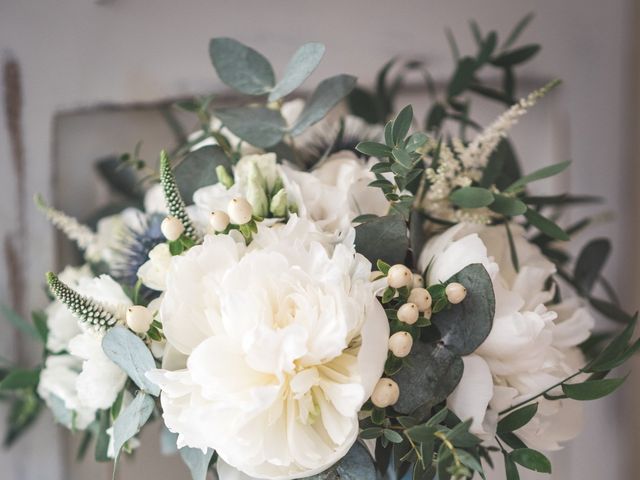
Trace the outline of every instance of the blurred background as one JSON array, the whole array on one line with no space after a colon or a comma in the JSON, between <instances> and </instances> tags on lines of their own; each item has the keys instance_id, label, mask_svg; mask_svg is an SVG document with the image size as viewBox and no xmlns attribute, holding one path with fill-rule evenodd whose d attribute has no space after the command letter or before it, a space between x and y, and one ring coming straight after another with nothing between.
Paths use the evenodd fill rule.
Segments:
<instances>
[{"instance_id":1,"label":"blurred background","mask_svg":"<svg viewBox=\"0 0 640 480\"><path fill-rule=\"evenodd\" d=\"M518 0L400 0L388 2L321 0L189 0L0 0L0 53L2 109L0 119L0 301L22 313L44 306L43 271L59 269L69 258L63 242L33 206L32 197L37 192L68 213L84 218L109 201L109 192L99 181L93 164L98 157L130 151L142 139L141 157L153 160L161 148L172 147L176 141L165 116L171 102L194 95L227 92L210 65L206 46L212 36L231 36L262 51L280 72L294 49L308 40L327 44L325 59L307 84L310 88L321 78L341 72L357 75L361 85L371 86L380 67L393 56L425 60L438 83L449 79L453 63L445 35L445 26L454 33L463 51L475 52L468 22L475 19L483 30L495 29L504 37L522 16L532 11L536 17L522 37L524 43L541 43L544 49L521 73L520 96L556 77L565 82L516 126L512 135L526 171L568 159L573 160L571 172L539 187L539 193L564 192L603 195L607 204L577 209L567 221L593 212L609 219L594 226L575 242L577 248L595 236L609 236L616 247L605 271L628 311L639 307L640 275L640 208L638 155L640 151L640 2L636 0L557 0L553 3ZM614 397L586 405L586 426L581 436L566 449L553 455L553 480L636 479L640 468L640 362L637 358L628 383ZM74 461L78 442L56 425L48 413L9 450L0 450L0 478L10 480L111 479L111 465ZM117 476L121 479L189 478L179 459L158 454L157 425L149 429L134 459L126 459ZM4 323L0 323L0 351L5 358L34 365L40 354ZM405 84L401 105L412 102L421 117L426 107L422 82ZM489 119L499 113L495 105L478 103L479 119ZM187 129L196 127L195 120L178 117ZM0 408L0 435L7 411Z\"/></svg>"}]
</instances>

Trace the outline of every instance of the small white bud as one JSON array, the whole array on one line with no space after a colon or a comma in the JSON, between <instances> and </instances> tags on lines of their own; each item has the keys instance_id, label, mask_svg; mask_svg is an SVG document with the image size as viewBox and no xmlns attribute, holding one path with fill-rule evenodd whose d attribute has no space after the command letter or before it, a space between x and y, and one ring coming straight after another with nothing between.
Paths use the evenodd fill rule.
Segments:
<instances>
[{"instance_id":1,"label":"small white bud","mask_svg":"<svg viewBox=\"0 0 640 480\"><path fill-rule=\"evenodd\" d=\"M404 331L400 331L393 334L389 339L388 345L390 350L395 356L399 358L403 358L407 356L410 352L412 348L413 344L413 339L410 333Z\"/></svg>"},{"instance_id":2,"label":"small white bud","mask_svg":"<svg viewBox=\"0 0 640 480\"><path fill-rule=\"evenodd\" d=\"M275 217L285 217L287 212L288 204L288 196L283 187L282 189L278 190L276 194L272 198L269 207L271 214Z\"/></svg>"},{"instance_id":3,"label":"small white bud","mask_svg":"<svg viewBox=\"0 0 640 480\"><path fill-rule=\"evenodd\" d=\"M210 213L209 219L209 223L215 232L221 232L225 230L228 226L230 222L229 215L223 211L217 210Z\"/></svg>"},{"instance_id":4,"label":"small white bud","mask_svg":"<svg viewBox=\"0 0 640 480\"><path fill-rule=\"evenodd\" d=\"M172 241L178 240L184 231L185 230L184 226L181 221L177 218L172 216L168 216L161 222L161 231L167 240Z\"/></svg>"},{"instance_id":5,"label":"small white bud","mask_svg":"<svg viewBox=\"0 0 640 480\"><path fill-rule=\"evenodd\" d=\"M424 287L424 280L422 276L422 275L415 273L413 275L413 280L412 284L413 288L419 288Z\"/></svg>"},{"instance_id":6,"label":"small white bud","mask_svg":"<svg viewBox=\"0 0 640 480\"><path fill-rule=\"evenodd\" d=\"M376 407L383 408L393 405L398 401L400 393L399 388L396 382L389 378L383 378L378 381L371 396L371 401Z\"/></svg>"},{"instance_id":7,"label":"small white bud","mask_svg":"<svg viewBox=\"0 0 640 480\"><path fill-rule=\"evenodd\" d=\"M390 267L387 276L388 285L393 288L401 288L410 285L413 281L413 275L410 269L401 264L397 264Z\"/></svg>"},{"instance_id":8,"label":"small white bud","mask_svg":"<svg viewBox=\"0 0 640 480\"><path fill-rule=\"evenodd\" d=\"M142 334L147 332L153 321L153 316L151 311L146 307L139 305L135 305L127 308L126 315L126 324L134 332Z\"/></svg>"},{"instance_id":9,"label":"small white bud","mask_svg":"<svg viewBox=\"0 0 640 480\"><path fill-rule=\"evenodd\" d=\"M432 302L432 298L428 290L421 287L412 289L408 298L408 302L414 303L418 308L419 312L424 312L431 308Z\"/></svg>"},{"instance_id":10,"label":"small white bud","mask_svg":"<svg viewBox=\"0 0 640 480\"><path fill-rule=\"evenodd\" d=\"M419 316L419 309L415 303L404 303L399 309L397 315L400 322L410 325L415 324Z\"/></svg>"},{"instance_id":11,"label":"small white bud","mask_svg":"<svg viewBox=\"0 0 640 480\"><path fill-rule=\"evenodd\" d=\"M230 220L233 224L242 225L247 223L252 220L252 215L253 209L251 205L245 198L241 197L235 197L229 202L227 210Z\"/></svg>"},{"instance_id":12,"label":"small white bud","mask_svg":"<svg viewBox=\"0 0 640 480\"><path fill-rule=\"evenodd\" d=\"M445 291L448 301L452 304L458 304L464 300L466 296L467 292L465 287L461 284L456 282L452 282L446 286Z\"/></svg>"}]
</instances>

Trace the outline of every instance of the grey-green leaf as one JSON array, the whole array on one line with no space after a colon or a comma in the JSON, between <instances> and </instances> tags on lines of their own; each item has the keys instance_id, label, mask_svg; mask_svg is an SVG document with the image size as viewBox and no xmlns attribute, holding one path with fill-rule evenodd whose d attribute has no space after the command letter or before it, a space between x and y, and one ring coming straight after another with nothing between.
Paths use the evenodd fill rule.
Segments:
<instances>
[{"instance_id":1,"label":"grey-green leaf","mask_svg":"<svg viewBox=\"0 0 640 480\"><path fill-rule=\"evenodd\" d=\"M527 210L527 206L519 199L500 194L494 193L494 202L490 204L490 209L495 212L511 217L524 214Z\"/></svg>"},{"instance_id":2,"label":"grey-green leaf","mask_svg":"<svg viewBox=\"0 0 640 480\"><path fill-rule=\"evenodd\" d=\"M511 432L520 428L527 424L536 414L538 407L538 403L534 403L532 404L526 405L510 413L505 417L499 420L497 428L497 433Z\"/></svg>"},{"instance_id":3,"label":"grey-green leaf","mask_svg":"<svg viewBox=\"0 0 640 480\"><path fill-rule=\"evenodd\" d=\"M232 88L246 94L253 95L261 95L271 90L275 83L275 78L273 70L268 60L255 50L231 38L221 37L210 40L209 52L212 63L222 81Z\"/></svg>"},{"instance_id":4,"label":"grey-green leaf","mask_svg":"<svg viewBox=\"0 0 640 480\"><path fill-rule=\"evenodd\" d=\"M508 192L512 192L517 190L527 184L536 181L550 177L558 174L565 170L570 165L570 161L563 162L547 166L542 168L522 177L509 186L505 191Z\"/></svg>"},{"instance_id":5,"label":"grey-green leaf","mask_svg":"<svg viewBox=\"0 0 640 480\"><path fill-rule=\"evenodd\" d=\"M564 394L573 399L583 401L599 399L610 394L623 384L626 378L627 377L622 378L604 379L588 380L584 382L575 384L563 384L562 387Z\"/></svg>"},{"instance_id":6,"label":"grey-green leaf","mask_svg":"<svg viewBox=\"0 0 640 480\"><path fill-rule=\"evenodd\" d=\"M396 145L403 141L409 130L413 119L413 110L411 105L408 105L402 109L397 116L394 121L392 135L393 140Z\"/></svg>"},{"instance_id":7,"label":"grey-green leaf","mask_svg":"<svg viewBox=\"0 0 640 480\"><path fill-rule=\"evenodd\" d=\"M261 107L235 107L215 110L215 114L226 127L233 133L250 144L257 147L266 148L271 147L279 143L283 138L286 128L286 123L279 111Z\"/></svg>"},{"instance_id":8,"label":"grey-green leaf","mask_svg":"<svg viewBox=\"0 0 640 480\"><path fill-rule=\"evenodd\" d=\"M180 193L183 199L187 202L191 200L195 191L202 187L218 183L218 178L215 170L217 166L222 165L227 168L231 168L231 162L219 146L208 145L187 154L173 170Z\"/></svg>"},{"instance_id":9,"label":"grey-green leaf","mask_svg":"<svg viewBox=\"0 0 640 480\"><path fill-rule=\"evenodd\" d=\"M489 206L494 200L494 196L491 191L481 187L476 187L470 186L457 189L449 197L454 204L462 208L479 208Z\"/></svg>"},{"instance_id":10,"label":"grey-green leaf","mask_svg":"<svg viewBox=\"0 0 640 480\"><path fill-rule=\"evenodd\" d=\"M181 457L183 461L187 466L191 474L192 480L206 480L207 473L209 464L214 453L214 449L208 449L204 454L201 449L187 447L183 447L179 451Z\"/></svg>"},{"instance_id":11,"label":"grey-green leaf","mask_svg":"<svg viewBox=\"0 0 640 480\"><path fill-rule=\"evenodd\" d=\"M142 390L154 396L158 396L160 392L160 388L149 380L145 375L145 373L157 367L151 353L144 343L139 337L123 326L117 326L110 329L105 335L102 341L102 347L106 355L127 374L136 385Z\"/></svg>"},{"instance_id":12,"label":"grey-green leaf","mask_svg":"<svg viewBox=\"0 0 640 480\"><path fill-rule=\"evenodd\" d=\"M380 259L391 265L404 262L409 245L406 223L402 217L398 215L389 215L371 220L361 224L356 227L356 237L355 241L356 251L362 254L374 264Z\"/></svg>"},{"instance_id":13,"label":"grey-green leaf","mask_svg":"<svg viewBox=\"0 0 640 480\"><path fill-rule=\"evenodd\" d=\"M425 405L432 406L444 400L455 388L461 379L464 367L461 358L442 344L415 342L411 353L402 369L393 377L400 387L400 397L394 407L399 413L408 414Z\"/></svg>"},{"instance_id":14,"label":"grey-green leaf","mask_svg":"<svg viewBox=\"0 0 640 480\"><path fill-rule=\"evenodd\" d=\"M356 442L342 459L332 467L322 473L309 477L309 480L377 480L374 462L366 447L361 442Z\"/></svg>"},{"instance_id":15,"label":"grey-green leaf","mask_svg":"<svg viewBox=\"0 0 640 480\"><path fill-rule=\"evenodd\" d=\"M574 268L574 279L580 291L583 295L588 295L592 290L608 258L611 251L611 244L609 240L605 238L598 238L590 241L582 250L579 255Z\"/></svg>"},{"instance_id":16,"label":"grey-green leaf","mask_svg":"<svg viewBox=\"0 0 640 480\"><path fill-rule=\"evenodd\" d=\"M515 462L531 470L542 473L551 473L551 464L545 455L535 450L527 448L514 450L508 456Z\"/></svg>"},{"instance_id":17,"label":"grey-green leaf","mask_svg":"<svg viewBox=\"0 0 640 480\"><path fill-rule=\"evenodd\" d=\"M454 97L462 93L469 85L472 81L476 68L476 60L471 57L466 57L458 61L457 67L449 84L448 89L448 97Z\"/></svg>"},{"instance_id":18,"label":"grey-green leaf","mask_svg":"<svg viewBox=\"0 0 640 480\"><path fill-rule=\"evenodd\" d=\"M123 445L137 434L150 417L154 409L155 403L152 397L143 392L139 392L134 399L120 414L113 423L113 439L115 452L117 457Z\"/></svg>"},{"instance_id":19,"label":"grey-green leaf","mask_svg":"<svg viewBox=\"0 0 640 480\"><path fill-rule=\"evenodd\" d=\"M541 215L536 210L528 209L525 216L529 222L543 233L554 239L566 241L570 239L569 235L560 227L554 222Z\"/></svg>"},{"instance_id":20,"label":"grey-green leaf","mask_svg":"<svg viewBox=\"0 0 640 480\"><path fill-rule=\"evenodd\" d=\"M275 101L289 94L304 82L315 69L320 62L325 51L325 46L320 43L313 42L302 45L294 54L287 66L283 77L269 94L268 101Z\"/></svg>"},{"instance_id":21,"label":"grey-green leaf","mask_svg":"<svg viewBox=\"0 0 640 480\"><path fill-rule=\"evenodd\" d=\"M461 303L441 311L433 316L432 323L436 325L442 336L442 340L449 350L459 355L467 355L475 351L491 332L495 310L495 299L492 281L484 267L480 264L471 264L453 276L449 279L437 279L461 283L467 290L467 295Z\"/></svg>"},{"instance_id":22,"label":"grey-green leaf","mask_svg":"<svg viewBox=\"0 0 640 480\"><path fill-rule=\"evenodd\" d=\"M356 81L355 77L348 75L338 75L324 80L320 83L305 106L302 112L296 121L290 133L294 136L299 135L309 127L320 120L355 87Z\"/></svg>"}]
</instances>

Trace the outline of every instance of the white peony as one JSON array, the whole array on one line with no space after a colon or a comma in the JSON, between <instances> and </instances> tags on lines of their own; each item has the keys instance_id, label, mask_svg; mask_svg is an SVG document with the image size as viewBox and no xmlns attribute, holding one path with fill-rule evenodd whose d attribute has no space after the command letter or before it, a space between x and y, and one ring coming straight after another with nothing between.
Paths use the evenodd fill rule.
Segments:
<instances>
[{"instance_id":1,"label":"white peony","mask_svg":"<svg viewBox=\"0 0 640 480\"><path fill-rule=\"evenodd\" d=\"M462 379L448 400L449 407L461 417L474 419L471 429L476 434L490 435L494 432L499 412L515 404L528 399L573 373L583 365L584 361L577 346L588 337L594 322L584 306L575 298L556 305L545 307L553 299L553 290L547 287L547 280L555 271L555 266L541 254L538 248L527 241L521 228L514 225L512 230L520 267L517 273L512 264L507 234L503 225L494 227L459 224L432 240L425 248L420 257L420 267L424 268L431 262L427 279L429 284L445 280L471 263L482 263L491 276L496 300L496 311L491 332L475 353L463 359L465 368ZM538 413L530 423L516 432L531 447L547 450L561 448L559 443L575 436L580 428L581 405L569 400L553 401L540 399Z\"/></svg>"},{"instance_id":2,"label":"white peony","mask_svg":"<svg viewBox=\"0 0 640 480\"><path fill-rule=\"evenodd\" d=\"M178 447L214 448L223 461L250 476L271 479L291 479L309 476L324 470L343 457L356 439L358 432L358 412L371 393L382 373L387 354L388 322L384 311L374 296L368 279L371 265L349 245L340 244L330 247L318 240L324 238L310 222L293 216L287 224L269 228L261 224L253 242L248 247L227 235L206 236L203 243L172 259L160 312L165 334L172 349L186 357L186 368L174 371L158 370L147 375L163 389L161 397L166 426L178 435Z\"/></svg>"},{"instance_id":3,"label":"white peony","mask_svg":"<svg viewBox=\"0 0 640 480\"><path fill-rule=\"evenodd\" d=\"M138 270L137 275L141 282L147 287L153 290L161 291L165 289L165 278L171 263L172 253L171 255L168 243L161 243L154 247L149 253L149 260L142 265Z\"/></svg>"},{"instance_id":4,"label":"white peony","mask_svg":"<svg viewBox=\"0 0 640 480\"><path fill-rule=\"evenodd\" d=\"M285 184L298 207L299 214L312 220L324 231L339 234L348 231L355 217L364 214L386 215L389 211L389 203L380 189L367 185L375 179L375 175L369 171L373 161L365 162L349 151L341 151L332 155L310 172L299 171L289 165L283 165Z\"/></svg>"}]
</instances>

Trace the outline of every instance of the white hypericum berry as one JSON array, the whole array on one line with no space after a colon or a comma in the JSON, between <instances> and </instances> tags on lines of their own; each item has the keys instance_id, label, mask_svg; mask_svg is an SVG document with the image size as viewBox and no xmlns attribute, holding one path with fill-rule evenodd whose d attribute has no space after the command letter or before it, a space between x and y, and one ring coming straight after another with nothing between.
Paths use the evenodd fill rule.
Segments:
<instances>
[{"instance_id":1,"label":"white hypericum berry","mask_svg":"<svg viewBox=\"0 0 640 480\"><path fill-rule=\"evenodd\" d=\"M181 221L177 218L172 216L168 216L161 222L161 231L167 240L172 241L178 240L184 231L185 230L184 226Z\"/></svg>"},{"instance_id":2,"label":"white hypericum berry","mask_svg":"<svg viewBox=\"0 0 640 480\"><path fill-rule=\"evenodd\" d=\"M408 298L408 302L414 303L418 308L419 312L424 312L431 308L432 302L432 298L428 290L424 288L418 287L420 288L414 288L412 289Z\"/></svg>"},{"instance_id":3,"label":"white hypericum berry","mask_svg":"<svg viewBox=\"0 0 640 480\"><path fill-rule=\"evenodd\" d=\"M412 284L413 288L419 288L424 287L424 280L422 276L422 275L415 273L413 275L413 280Z\"/></svg>"},{"instance_id":4,"label":"white hypericum berry","mask_svg":"<svg viewBox=\"0 0 640 480\"><path fill-rule=\"evenodd\" d=\"M398 401L400 392L399 387L396 382L389 378L382 378L377 383L371 396L371 401L376 407L383 408L393 405Z\"/></svg>"},{"instance_id":5,"label":"white hypericum berry","mask_svg":"<svg viewBox=\"0 0 640 480\"><path fill-rule=\"evenodd\" d=\"M419 309L415 303L404 303L399 309L397 315L400 322L410 325L414 324L418 320L419 314Z\"/></svg>"},{"instance_id":6,"label":"white hypericum berry","mask_svg":"<svg viewBox=\"0 0 640 480\"><path fill-rule=\"evenodd\" d=\"M210 213L209 219L209 223L212 228L216 232L223 232L228 226L230 222L229 215L223 211L217 210Z\"/></svg>"},{"instance_id":7,"label":"white hypericum berry","mask_svg":"<svg viewBox=\"0 0 640 480\"><path fill-rule=\"evenodd\" d=\"M445 289L445 293L449 302L452 304L458 304L463 301L466 296L467 291L465 287L461 283L454 282L447 285Z\"/></svg>"},{"instance_id":8,"label":"white hypericum berry","mask_svg":"<svg viewBox=\"0 0 640 480\"><path fill-rule=\"evenodd\" d=\"M410 352L412 348L413 344L413 339L410 333L404 331L400 331L393 334L389 339L388 345L390 350L395 356L399 358L403 358L407 356Z\"/></svg>"},{"instance_id":9,"label":"white hypericum berry","mask_svg":"<svg viewBox=\"0 0 640 480\"><path fill-rule=\"evenodd\" d=\"M153 313L147 308L140 305L136 305L128 308L126 312L126 324L131 330L137 333L146 333L153 321Z\"/></svg>"},{"instance_id":10,"label":"white hypericum berry","mask_svg":"<svg viewBox=\"0 0 640 480\"><path fill-rule=\"evenodd\" d=\"M401 264L397 264L390 267L387 276L388 285L393 288L401 288L412 284L413 280L413 275L410 269Z\"/></svg>"},{"instance_id":11,"label":"white hypericum berry","mask_svg":"<svg viewBox=\"0 0 640 480\"><path fill-rule=\"evenodd\" d=\"M251 204L243 197L234 197L229 203L227 208L230 219L233 224L242 225L248 223L252 218L253 209Z\"/></svg>"}]
</instances>

